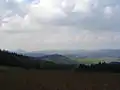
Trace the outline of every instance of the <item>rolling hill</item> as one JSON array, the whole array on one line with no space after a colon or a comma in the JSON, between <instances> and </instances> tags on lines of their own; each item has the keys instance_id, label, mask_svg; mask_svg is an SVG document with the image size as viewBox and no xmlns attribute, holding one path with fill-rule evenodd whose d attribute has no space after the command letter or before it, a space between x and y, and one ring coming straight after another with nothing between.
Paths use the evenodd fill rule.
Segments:
<instances>
[{"instance_id":1,"label":"rolling hill","mask_svg":"<svg viewBox=\"0 0 120 90\"><path fill-rule=\"evenodd\" d=\"M54 55L46 55L38 58L42 60L51 61L57 64L77 64L77 62L72 60L69 58L65 56L57 54L52 54Z\"/></svg>"}]
</instances>

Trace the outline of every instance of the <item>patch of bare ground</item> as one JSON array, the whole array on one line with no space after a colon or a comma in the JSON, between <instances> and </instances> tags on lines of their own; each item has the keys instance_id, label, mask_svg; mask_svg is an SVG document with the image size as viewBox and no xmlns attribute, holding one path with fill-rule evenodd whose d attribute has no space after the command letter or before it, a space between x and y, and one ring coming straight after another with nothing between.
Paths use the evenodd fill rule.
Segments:
<instances>
[{"instance_id":1,"label":"patch of bare ground","mask_svg":"<svg viewBox=\"0 0 120 90\"><path fill-rule=\"evenodd\" d=\"M14 71L0 72L0 90L120 90L120 73L97 73L77 72L66 71L44 70L31 70L27 71Z\"/></svg>"}]
</instances>

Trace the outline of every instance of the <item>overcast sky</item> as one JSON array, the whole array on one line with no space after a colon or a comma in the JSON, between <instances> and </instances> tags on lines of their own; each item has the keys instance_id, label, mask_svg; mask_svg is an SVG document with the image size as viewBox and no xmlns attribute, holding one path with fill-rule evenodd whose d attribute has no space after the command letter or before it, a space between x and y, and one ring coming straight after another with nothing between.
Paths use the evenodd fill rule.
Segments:
<instances>
[{"instance_id":1,"label":"overcast sky","mask_svg":"<svg viewBox=\"0 0 120 90\"><path fill-rule=\"evenodd\" d=\"M4 49L13 50L21 49L29 51L41 50L64 49L116 49L120 48L120 0L40 0L42 1L36 0L0 0L0 48Z\"/></svg>"}]
</instances>

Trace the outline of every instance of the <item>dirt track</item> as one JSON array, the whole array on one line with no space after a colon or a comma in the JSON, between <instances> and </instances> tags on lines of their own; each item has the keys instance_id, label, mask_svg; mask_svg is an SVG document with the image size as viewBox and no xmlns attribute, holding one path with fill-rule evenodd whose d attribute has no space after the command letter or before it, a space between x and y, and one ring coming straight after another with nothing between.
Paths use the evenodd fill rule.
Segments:
<instances>
[{"instance_id":1,"label":"dirt track","mask_svg":"<svg viewBox=\"0 0 120 90\"><path fill-rule=\"evenodd\" d=\"M120 90L120 74L110 73L85 73L79 72L61 71L47 71L41 70L43 71L36 71L32 70L30 71L17 71L1 72L0 75L0 90Z\"/></svg>"}]
</instances>

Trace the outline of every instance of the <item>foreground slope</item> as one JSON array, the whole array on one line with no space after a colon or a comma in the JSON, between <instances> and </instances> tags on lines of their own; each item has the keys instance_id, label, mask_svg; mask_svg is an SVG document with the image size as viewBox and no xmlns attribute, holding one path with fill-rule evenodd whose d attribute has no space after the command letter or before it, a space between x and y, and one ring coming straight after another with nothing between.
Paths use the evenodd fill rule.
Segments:
<instances>
[{"instance_id":1,"label":"foreground slope","mask_svg":"<svg viewBox=\"0 0 120 90\"><path fill-rule=\"evenodd\" d=\"M120 74L112 73L89 73L79 72L61 71L57 71L53 70L48 71L42 70L34 70L24 71L13 70L6 72L2 73L1 71L0 76L0 90L34 90L120 90Z\"/></svg>"}]
</instances>

